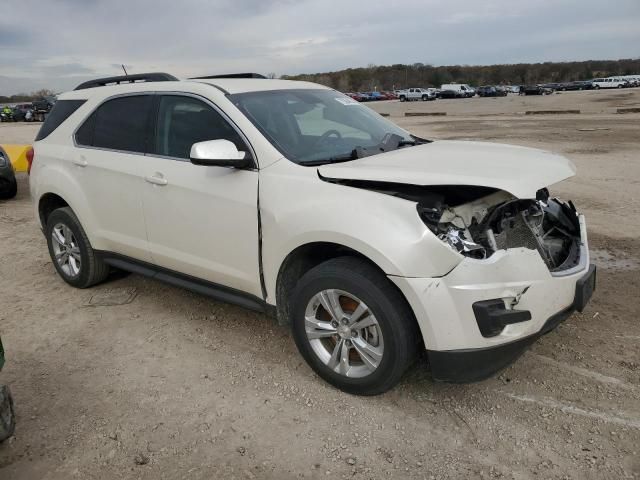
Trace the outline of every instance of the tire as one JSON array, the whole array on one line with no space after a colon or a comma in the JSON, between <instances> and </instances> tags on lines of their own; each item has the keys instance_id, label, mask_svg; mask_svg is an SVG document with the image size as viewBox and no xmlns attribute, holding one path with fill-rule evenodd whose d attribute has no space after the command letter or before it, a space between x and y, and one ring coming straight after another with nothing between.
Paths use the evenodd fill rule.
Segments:
<instances>
[{"instance_id":1,"label":"tire","mask_svg":"<svg viewBox=\"0 0 640 480\"><path fill-rule=\"evenodd\" d=\"M595 90L599 90L600 88L600 86L599 85L595 85L594 88Z\"/></svg>"},{"instance_id":2,"label":"tire","mask_svg":"<svg viewBox=\"0 0 640 480\"><path fill-rule=\"evenodd\" d=\"M67 207L54 210L48 218L45 233L51 258L56 270L65 282L76 288L87 288L105 280L109 273L109 268L95 253L84 230L72 209ZM56 260L56 253L63 253L62 257L67 259L66 263ZM53 240L54 230L58 233L57 237L65 242Z\"/></svg>"},{"instance_id":3,"label":"tire","mask_svg":"<svg viewBox=\"0 0 640 480\"><path fill-rule=\"evenodd\" d=\"M12 436L15 430L15 415L12 396L8 387L0 384L0 443Z\"/></svg>"},{"instance_id":4,"label":"tire","mask_svg":"<svg viewBox=\"0 0 640 480\"><path fill-rule=\"evenodd\" d=\"M306 273L299 281L290 298L290 311L293 336L299 351L311 368L322 378L335 387L350 394L363 395L375 395L385 392L397 384L406 370L415 360L421 339L416 321L405 299L383 273L364 261L353 257L339 257L320 264ZM340 307L337 311L344 313L338 324L323 306L321 292L327 298L338 299ZM366 309L352 325L348 324L350 316L357 310L357 304ZM376 323L363 329L352 329L355 324L366 325ZM372 356L361 355L362 351L371 352ZM323 337L310 339L309 335Z\"/></svg>"},{"instance_id":5,"label":"tire","mask_svg":"<svg viewBox=\"0 0 640 480\"><path fill-rule=\"evenodd\" d=\"M17 194L17 182L14 178L12 181L9 181L9 185L6 191L0 191L0 199L5 200L14 198Z\"/></svg>"},{"instance_id":6,"label":"tire","mask_svg":"<svg viewBox=\"0 0 640 480\"><path fill-rule=\"evenodd\" d=\"M422 101L426 101L428 100L428 96L427 95L423 95L422 97Z\"/></svg>"}]
</instances>

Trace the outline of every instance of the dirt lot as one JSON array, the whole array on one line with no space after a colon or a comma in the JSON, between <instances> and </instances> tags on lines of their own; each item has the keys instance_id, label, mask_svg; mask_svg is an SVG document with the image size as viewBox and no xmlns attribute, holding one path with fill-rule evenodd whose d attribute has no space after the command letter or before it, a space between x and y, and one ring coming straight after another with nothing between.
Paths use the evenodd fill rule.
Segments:
<instances>
[{"instance_id":1,"label":"dirt lot","mask_svg":"<svg viewBox=\"0 0 640 480\"><path fill-rule=\"evenodd\" d=\"M34 222L25 176L21 177L19 198L0 204L0 330L7 352L7 365L0 378L13 389L19 421L15 437L0 447L0 479L182 478L193 479L228 478L416 478L611 479L640 478L640 211L640 114L614 115L614 107L640 105L640 89L618 92L574 92L542 97L452 100L413 103L383 102L372 106L417 135L442 139L477 139L526 145L563 152L577 164L579 175L553 188L553 194L572 199L587 216L593 257L600 267L598 291L588 308L536 343L520 360L497 377L472 385L433 384L425 359L421 359L396 389L376 398L361 398L343 394L320 381L301 359L287 330L265 317L132 274L83 292L66 286L55 274L43 238ZM34 125L0 125L0 142L30 141L36 135ZM95 295L136 291L132 302L116 306L87 306ZM525 116L524 110L580 108L582 115ZM448 117L403 117L405 111L447 111Z\"/></svg>"}]
</instances>

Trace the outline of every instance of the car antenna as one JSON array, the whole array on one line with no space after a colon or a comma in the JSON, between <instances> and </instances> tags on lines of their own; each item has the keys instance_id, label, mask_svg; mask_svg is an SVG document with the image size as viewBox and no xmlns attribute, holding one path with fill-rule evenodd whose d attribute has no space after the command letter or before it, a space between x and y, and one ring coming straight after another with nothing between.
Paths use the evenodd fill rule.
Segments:
<instances>
[{"instance_id":1,"label":"car antenna","mask_svg":"<svg viewBox=\"0 0 640 480\"><path fill-rule=\"evenodd\" d=\"M126 76L128 76L128 72L127 72L124 64L121 64L123 70Z\"/></svg>"}]
</instances>

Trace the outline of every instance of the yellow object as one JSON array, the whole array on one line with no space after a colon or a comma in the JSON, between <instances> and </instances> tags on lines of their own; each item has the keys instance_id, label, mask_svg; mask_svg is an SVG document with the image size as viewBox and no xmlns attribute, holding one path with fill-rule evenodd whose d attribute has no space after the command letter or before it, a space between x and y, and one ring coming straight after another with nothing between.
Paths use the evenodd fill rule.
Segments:
<instances>
[{"instance_id":1,"label":"yellow object","mask_svg":"<svg viewBox=\"0 0 640 480\"><path fill-rule=\"evenodd\" d=\"M26 172L28 165L26 157L26 153L30 146L30 145L2 144L0 146L4 149L13 165L16 172Z\"/></svg>"}]
</instances>

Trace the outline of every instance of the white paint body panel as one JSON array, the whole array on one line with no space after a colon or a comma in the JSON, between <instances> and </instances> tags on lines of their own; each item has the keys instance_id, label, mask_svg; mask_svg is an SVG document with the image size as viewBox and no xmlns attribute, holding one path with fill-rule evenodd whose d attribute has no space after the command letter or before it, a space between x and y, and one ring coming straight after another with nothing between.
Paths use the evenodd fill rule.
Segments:
<instances>
[{"instance_id":1,"label":"white paint body panel","mask_svg":"<svg viewBox=\"0 0 640 480\"><path fill-rule=\"evenodd\" d=\"M427 348L437 350L484 347L505 343L537 331L548 317L572 303L576 281L585 271L562 277L552 276L536 250L516 249L498 252L485 261L465 258L433 235L420 219L412 202L381 193L324 182L319 176L344 179L381 181L422 185L479 185L504 190L519 198L535 198L537 190L572 176L576 169L566 158L527 148L475 142L438 141L349 162L319 167L303 167L291 162L281 155L231 102L225 93L292 88L325 88L318 85L287 81L222 79L214 80L141 83L68 92L59 98L88 100L44 141L36 142L30 189L37 213L38 200L48 192L63 197L76 213L95 249L115 252L262 297L260 275L258 213L262 223L262 263L267 303L275 305L278 274L287 256L297 248L311 243L328 242L351 248L378 265L401 290L416 314ZM197 166L183 161L74 146L73 132L100 102L115 95L149 91L194 94L217 106L246 137L257 160L257 170ZM529 286L518 305L532 311L533 320L507 327L501 335L489 339L481 336L471 310L473 301L516 295ZM149 176L167 180L155 184L144 180Z\"/></svg>"},{"instance_id":2,"label":"white paint body panel","mask_svg":"<svg viewBox=\"0 0 640 480\"><path fill-rule=\"evenodd\" d=\"M576 283L587 271L589 264L588 246L586 242L586 227L583 218L581 224L581 235L584 243L580 266L573 274L564 276L553 276L536 250L521 248L498 251L486 260L465 259L446 276L438 278L423 278L389 277L402 291L414 310L419 323L427 349L440 351L475 348L486 348L514 341L537 333L550 317L572 305L574 300ZM488 338L483 337L478 329L472 306L474 302L496 298L511 299L522 293L516 308L531 311L531 320L507 326L500 335Z\"/></svg>"},{"instance_id":3,"label":"white paint body panel","mask_svg":"<svg viewBox=\"0 0 640 480\"><path fill-rule=\"evenodd\" d=\"M348 162L323 166L318 169L322 176L331 178L393 182L418 185L471 185L491 187L506 191L519 198L535 198L538 190L575 175L575 166L566 158L552 153L524 147L481 142L459 141L435 141L432 143L407 149L397 150Z\"/></svg>"}]
</instances>

